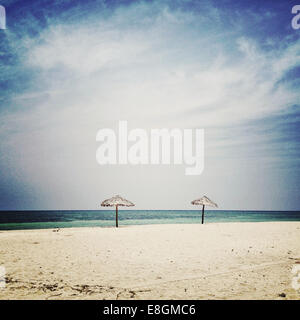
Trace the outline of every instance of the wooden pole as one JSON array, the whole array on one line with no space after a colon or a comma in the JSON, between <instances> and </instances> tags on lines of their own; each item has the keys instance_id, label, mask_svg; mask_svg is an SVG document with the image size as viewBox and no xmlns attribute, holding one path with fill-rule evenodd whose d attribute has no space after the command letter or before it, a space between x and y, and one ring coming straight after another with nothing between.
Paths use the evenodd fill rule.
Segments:
<instances>
[{"instance_id":1,"label":"wooden pole","mask_svg":"<svg viewBox=\"0 0 300 320\"><path fill-rule=\"evenodd\" d=\"M116 226L118 229L118 205L116 205Z\"/></svg>"},{"instance_id":2,"label":"wooden pole","mask_svg":"<svg viewBox=\"0 0 300 320\"><path fill-rule=\"evenodd\" d=\"M202 210L202 224L204 224L204 211L205 205L203 205Z\"/></svg>"}]
</instances>

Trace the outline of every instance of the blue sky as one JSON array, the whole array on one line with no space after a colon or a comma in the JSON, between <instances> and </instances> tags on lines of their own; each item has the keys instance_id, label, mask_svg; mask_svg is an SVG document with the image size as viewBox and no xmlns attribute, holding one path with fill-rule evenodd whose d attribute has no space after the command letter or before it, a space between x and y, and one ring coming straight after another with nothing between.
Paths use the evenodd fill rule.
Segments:
<instances>
[{"instance_id":1,"label":"blue sky","mask_svg":"<svg viewBox=\"0 0 300 320\"><path fill-rule=\"evenodd\" d=\"M7 29L0 32L0 209L96 209L102 199L118 193L137 203L137 209L191 209L190 201L205 194L218 203L221 209L300 210L300 108L300 29L294 30L291 26L291 9L298 1L190 1L186 0L170 1L24 1L9 0L0 2L7 10ZM105 127L115 128L120 120L127 120L131 128L205 128L205 169L201 176L185 176L183 166L99 166L94 158L97 147L95 137L98 130Z\"/></svg>"}]
</instances>

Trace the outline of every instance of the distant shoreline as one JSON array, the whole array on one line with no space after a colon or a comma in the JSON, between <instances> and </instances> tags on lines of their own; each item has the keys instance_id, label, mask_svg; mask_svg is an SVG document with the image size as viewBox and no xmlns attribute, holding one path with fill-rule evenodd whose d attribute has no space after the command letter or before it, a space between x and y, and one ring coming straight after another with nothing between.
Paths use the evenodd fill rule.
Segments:
<instances>
[{"instance_id":1,"label":"distant shoreline","mask_svg":"<svg viewBox=\"0 0 300 320\"><path fill-rule=\"evenodd\" d=\"M106 211L115 212L115 209L106 209L100 208L102 209L36 209L14 210L0 210L0 214L2 212L58 212L56 211L63 212L73 212L71 211L85 212ZM236 209L223 209L225 210L217 209L211 209L207 208L204 210L210 212L208 211L225 212L223 211L232 212L300 212L300 208L299 210L258 210ZM124 209L120 209L123 211L201 211L201 210L200 206L199 209Z\"/></svg>"},{"instance_id":2,"label":"distant shoreline","mask_svg":"<svg viewBox=\"0 0 300 320\"><path fill-rule=\"evenodd\" d=\"M284 223L300 223L299 221L265 221L241 222L235 221L237 222L233 222L227 221L229 222L209 222L202 225L201 222L197 223L168 223L158 224L160 223L152 224L137 224L119 225L117 229L114 225L102 226L89 226L81 227L83 226L73 227L61 227L55 228L56 227L41 228L37 228L29 229L31 228L21 229L0 229L0 233L11 232L20 232L29 231L27 232L51 231L58 232L63 229L68 230L82 230L80 229L86 230L90 229L92 230L97 228L100 229L114 229L118 230L121 229L151 227L155 227L180 225L183 226L189 226L198 225L203 226L210 225L237 224L235 225L244 224L258 224L279 223L277 224Z\"/></svg>"}]
</instances>

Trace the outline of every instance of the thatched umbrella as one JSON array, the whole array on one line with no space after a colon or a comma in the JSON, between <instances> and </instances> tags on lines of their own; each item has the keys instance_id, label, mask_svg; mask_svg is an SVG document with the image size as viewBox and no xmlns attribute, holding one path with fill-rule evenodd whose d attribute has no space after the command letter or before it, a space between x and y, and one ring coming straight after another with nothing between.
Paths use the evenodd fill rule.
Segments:
<instances>
[{"instance_id":1,"label":"thatched umbrella","mask_svg":"<svg viewBox=\"0 0 300 320\"><path fill-rule=\"evenodd\" d=\"M200 205L204 206L202 208L202 225L204 222L204 211L205 205L214 207L218 207L218 205L209 199L209 198L205 196L201 197L203 198L197 199L191 202L194 205Z\"/></svg>"},{"instance_id":2,"label":"thatched umbrella","mask_svg":"<svg viewBox=\"0 0 300 320\"><path fill-rule=\"evenodd\" d=\"M105 200L101 203L101 206L106 206L104 207L111 206L115 206L116 208L116 227L118 227L118 206L125 206L130 207L128 206L133 206L135 205L131 202L125 199L118 195L115 196L109 199Z\"/></svg>"}]
</instances>

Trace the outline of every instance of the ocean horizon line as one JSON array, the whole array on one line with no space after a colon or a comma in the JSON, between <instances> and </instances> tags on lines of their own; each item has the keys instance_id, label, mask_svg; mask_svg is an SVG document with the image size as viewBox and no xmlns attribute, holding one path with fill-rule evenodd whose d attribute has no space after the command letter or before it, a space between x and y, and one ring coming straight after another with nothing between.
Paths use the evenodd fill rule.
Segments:
<instances>
[{"instance_id":1,"label":"ocean horizon line","mask_svg":"<svg viewBox=\"0 0 300 320\"><path fill-rule=\"evenodd\" d=\"M115 210L45 210L41 211L37 210L33 211L0 211L0 230L35 229L82 227L98 227L114 226L116 219ZM118 220L120 225L138 225L161 224L172 224L201 223L201 209L181 210L158 210L150 209L146 210L130 209L119 210ZM205 216L205 223L224 222L252 222L275 221L300 221L300 211L278 211L248 210L208 210Z\"/></svg>"},{"instance_id":2,"label":"ocean horizon line","mask_svg":"<svg viewBox=\"0 0 300 320\"><path fill-rule=\"evenodd\" d=\"M60 211L60 212L73 211L110 211L115 212L114 208L110 209L27 209L19 210L21 209L16 210L8 209L10 210L1 209L0 212L51 212L51 211L55 212ZM250 212L255 212L259 211L266 212L300 212L300 209L296 210L288 210L276 209L272 210L268 209L269 210L263 209L213 209L205 208L205 211L224 211L237 212L241 211ZM199 205L199 209L123 209L123 208L119 210L123 211L200 211L202 210L200 206Z\"/></svg>"}]
</instances>

